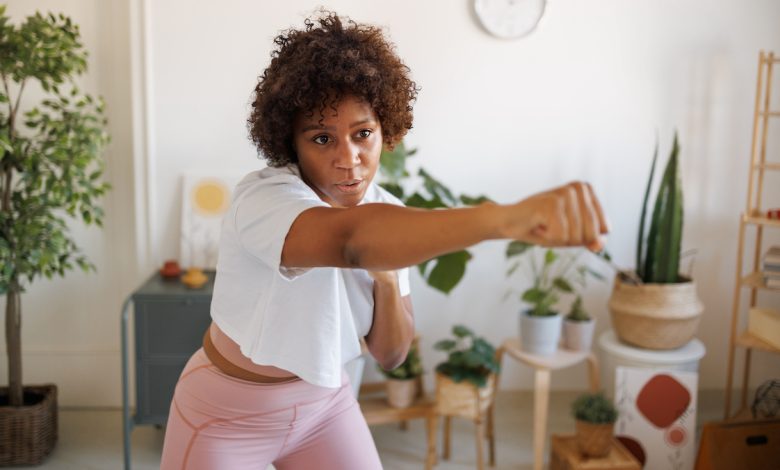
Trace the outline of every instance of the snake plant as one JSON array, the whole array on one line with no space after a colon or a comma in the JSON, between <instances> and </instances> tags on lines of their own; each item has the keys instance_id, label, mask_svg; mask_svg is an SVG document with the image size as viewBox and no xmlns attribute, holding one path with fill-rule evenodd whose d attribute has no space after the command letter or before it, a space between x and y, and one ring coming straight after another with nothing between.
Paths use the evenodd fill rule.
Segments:
<instances>
[{"instance_id":1,"label":"snake plant","mask_svg":"<svg viewBox=\"0 0 780 470\"><path fill-rule=\"evenodd\" d=\"M678 283L683 219L683 208L682 189L679 166L679 147L677 135L675 132L672 150L657 193L649 229L645 239L645 221L650 190L655 170L658 152L658 144L655 150L641 214L637 248L637 273L644 283Z\"/></svg>"}]
</instances>

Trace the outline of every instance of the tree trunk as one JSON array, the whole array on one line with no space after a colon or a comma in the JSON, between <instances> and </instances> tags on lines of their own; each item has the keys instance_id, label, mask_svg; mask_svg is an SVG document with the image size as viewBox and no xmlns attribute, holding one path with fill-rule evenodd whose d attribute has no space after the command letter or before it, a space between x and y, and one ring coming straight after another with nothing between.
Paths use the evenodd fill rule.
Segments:
<instances>
[{"instance_id":1,"label":"tree trunk","mask_svg":"<svg viewBox=\"0 0 780 470\"><path fill-rule=\"evenodd\" d=\"M6 294L6 338L8 362L9 406L23 406L22 372L21 349L21 313L20 290L17 282L12 281Z\"/></svg>"}]
</instances>

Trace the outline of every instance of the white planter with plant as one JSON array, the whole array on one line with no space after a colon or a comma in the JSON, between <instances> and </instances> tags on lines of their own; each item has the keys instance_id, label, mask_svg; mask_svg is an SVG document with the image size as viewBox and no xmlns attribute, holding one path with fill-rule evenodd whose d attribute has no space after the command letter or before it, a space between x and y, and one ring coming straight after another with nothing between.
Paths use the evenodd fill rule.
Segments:
<instances>
[{"instance_id":1,"label":"white planter with plant","mask_svg":"<svg viewBox=\"0 0 780 470\"><path fill-rule=\"evenodd\" d=\"M613 403L600 393L587 393L578 397L572 404L572 413L576 420L576 436L579 449L585 456L596 458L605 457L611 448L614 435L614 426L618 416L618 412Z\"/></svg>"},{"instance_id":2,"label":"white planter with plant","mask_svg":"<svg viewBox=\"0 0 780 470\"><path fill-rule=\"evenodd\" d=\"M388 371L379 367L380 372L386 377L386 390L388 403L395 408L406 408L412 405L420 392L419 383L419 378L423 375L423 370L417 346L412 345L404 362L396 368Z\"/></svg>"},{"instance_id":3,"label":"white planter with plant","mask_svg":"<svg viewBox=\"0 0 780 470\"><path fill-rule=\"evenodd\" d=\"M647 206L658 153L657 147L654 155L641 213L637 247L636 272L619 272L615 278L613 291L609 303L613 326L619 338L624 342L647 349L676 349L688 343L696 334L703 308L692 279L680 274L681 243L683 224L683 206L678 155L680 151L676 134L672 150L658 191L648 233L644 233Z\"/></svg>"},{"instance_id":4,"label":"white planter with plant","mask_svg":"<svg viewBox=\"0 0 780 470\"><path fill-rule=\"evenodd\" d=\"M570 310L563 323L563 344L566 349L577 351L590 351L596 322L587 312L582 305L582 296L577 296L570 309Z\"/></svg>"},{"instance_id":5,"label":"white planter with plant","mask_svg":"<svg viewBox=\"0 0 780 470\"><path fill-rule=\"evenodd\" d=\"M548 356L556 353L560 341L562 325L562 316L556 308L562 294L575 294L575 285L584 286L588 274L603 280L602 275L577 262L582 250L573 250L562 252L547 248L541 260L536 259L538 250L527 243L515 241L509 244L506 254L507 258L525 254L529 260L526 265L530 267L532 286L522 292L521 300L531 306L519 313L519 328L520 346L522 350L529 353ZM510 276L523 264L517 259L506 273Z\"/></svg>"}]
</instances>

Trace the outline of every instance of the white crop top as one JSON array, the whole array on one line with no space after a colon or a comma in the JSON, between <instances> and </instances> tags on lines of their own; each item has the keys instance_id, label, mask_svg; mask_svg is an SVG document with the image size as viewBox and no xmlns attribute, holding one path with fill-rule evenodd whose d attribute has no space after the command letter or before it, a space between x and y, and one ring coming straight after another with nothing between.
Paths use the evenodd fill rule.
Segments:
<instances>
[{"instance_id":1,"label":"white crop top","mask_svg":"<svg viewBox=\"0 0 780 470\"><path fill-rule=\"evenodd\" d=\"M301 179L297 164L279 168L267 168L247 174L235 188L230 208L223 219L210 316L223 332L239 345L242 353L257 364L275 366L290 371L308 382L319 386L336 388L341 385L342 365L361 354L359 339L369 333L373 319L373 280L365 270L324 267L287 269L280 265L284 240L293 222L301 212L312 207L329 206ZM361 203L384 203L403 205L401 201L372 182ZM408 267L398 271L400 295L409 295Z\"/></svg>"}]
</instances>

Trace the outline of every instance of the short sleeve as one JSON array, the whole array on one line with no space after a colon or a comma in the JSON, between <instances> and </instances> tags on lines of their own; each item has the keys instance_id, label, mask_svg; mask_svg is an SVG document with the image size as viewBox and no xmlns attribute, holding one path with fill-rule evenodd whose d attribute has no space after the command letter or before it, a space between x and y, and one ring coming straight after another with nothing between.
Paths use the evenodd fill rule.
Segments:
<instances>
[{"instance_id":1,"label":"short sleeve","mask_svg":"<svg viewBox=\"0 0 780 470\"><path fill-rule=\"evenodd\" d=\"M261 180L245 191L234 203L235 229L241 248L265 264L278 271L285 278L292 279L304 273L307 269L281 267L281 255L285 239L293 222L303 211L315 207L328 207L298 176L282 174Z\"/></svg>"}]
</instances>

